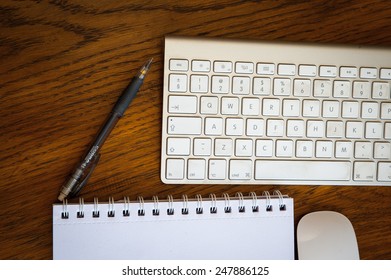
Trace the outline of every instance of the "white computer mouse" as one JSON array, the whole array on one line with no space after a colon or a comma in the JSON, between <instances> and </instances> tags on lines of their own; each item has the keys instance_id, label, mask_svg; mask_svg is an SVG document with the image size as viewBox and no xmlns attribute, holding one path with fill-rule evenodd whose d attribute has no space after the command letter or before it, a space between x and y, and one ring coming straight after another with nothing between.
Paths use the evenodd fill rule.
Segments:
<instances>
[{"instance_id":1,"label":"white computer mouse","mask_svg":"<svg viewBox=\"0 0 391 280\"><path fill-rule=\"evenodd\" d=\"M350 221L343 215L339 213L331 211L320 211L307 214L300 220L297 229L298 258L301 260L344 260L359 260L359 253L358 246L354 229Z\"/></svg>"}]
</instances>

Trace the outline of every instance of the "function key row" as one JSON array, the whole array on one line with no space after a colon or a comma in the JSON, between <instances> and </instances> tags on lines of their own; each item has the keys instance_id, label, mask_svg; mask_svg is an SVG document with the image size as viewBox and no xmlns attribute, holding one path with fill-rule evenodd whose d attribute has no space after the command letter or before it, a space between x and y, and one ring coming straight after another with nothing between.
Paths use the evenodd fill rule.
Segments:
<instances>
[{"instance_id":1,"label":"function key row","mask_svg":"<svg viewBox=\"0 0 391 280\"><path fill-rule=\"evenodd\" d=\"M305 64L299 65L297 68L295 64L281 63L276 65L273 63L258 63L254 66L254 62L236 62L234 63L230 61L213 61L213 72L218 73L227 73L246 74L273 75L277 74L283 76L295 76L297 73L299 76L310 77L320 76L321 77L335 77L348 78L379 79L391 80L391 68L381 68L379 73L378 69L374 67L362 67L360 68L348 66L343 66L339 67L331 65L324 65L320 66ZM212 63L208 60L191 60L191 66L188 59L171 59L169 63L169 71L189 71L190 67L192 72L210 72L212 68Z\"/></svg>"}]
</instances>

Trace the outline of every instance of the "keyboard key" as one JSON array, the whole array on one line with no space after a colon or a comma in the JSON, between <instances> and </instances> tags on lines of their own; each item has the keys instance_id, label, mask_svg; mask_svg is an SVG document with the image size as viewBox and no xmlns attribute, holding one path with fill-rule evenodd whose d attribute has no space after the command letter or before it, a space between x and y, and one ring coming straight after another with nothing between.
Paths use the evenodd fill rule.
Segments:
<instances>
[{"instance_id":1,"label":"keyboard key","mask_svg":"<svg viewBox=\"0 0 391 280\"><path fill-rule=\"evenodd\" d=\"M167 159L166 164L166 179L171 180L183 179L184 177L184 160L182 159Z\"/></svg>"},{"instance_id":2,"label":"keyboard key","mask_svg":"<svg viewBox=\"0 0 391 280\"><path fill-rule=\"evenodd\" d=\"M270 78L257 78L257 77L253 79L253 94L256 95L270 95L271 91L271 82Z\"/></svg>"},{"instance_id":3,"label":"keyboard key","mask_svg":"<svg viewBox=\"0 0 391 280\"><path fill-rule=\"evenodd\" d=\"M316 147L315 156L318 158L331 158L333 155L333 145L332 141L316 141Z\"/></svg>"},{"instance_id":4,"label":"keyboard key","mask_svg":"<svg viewBox=\"0 0 391 280\"><path fill-rule=\"evenodd\" d=\"M382 103L381 106L381 119L388 120L390 120L391 118L391 103Z\"/></svg>"},{"instance_id":5,"label":"keyboard key","mask_svg":"<svg viewBox=\"0 0 391 280\"><path fill-rule=\"evenodd\" d=\"M309 120L311 121L307 121L307 137L314 138L319 138L324 137L324 122L322 121Z\"/></svg>"},{"instance_id":6,"label":"keyboard key","mask_svg":"<svg viewBox=\"0 0 391 280\"><path fill-rule=\"evenodd\" d=\"M293 64L278 64L278 75L285 76L294 76L296 73L296 66Z\"/></svg>"},{"instance_id":7,"label":"keyboard key","mask_svg":"<svg viewBox=\"0 0 391 280\"><path fill-rule=\"evenodd\" d=\"M293 141L289 140L277 140L276 143L276 157L292 157L293 155Z\"/></svg>"},{"instance_id":8,"label":"keyboard key","mask_svg":"<svg viewBox=\"0 0 391 280\"><path fill-rule=\"evenodd\" d=\"M376 79L377 77L377 69L375 68L366 68L362 67L364 68L360 68L360 78L367 79Z\"/></svg>"},{"instance_id":9,"label":"keyboard key","mask_svg":"<svg viewBox=\"0 0 391 280\"><path fill-rule=\"evenodd\" d=\"M379 159L391 159L391 143L385 142L375 142L374 147L374 158Z\"/></svg>"},{"instance_id":10,"label":"keyboard key","mask_svg":"<svg viewBox=\"0 0 391 280\"><path fill-rule=\"evenodd\" d=\"M362 159L367 159L371 158L372 152L372 146L371 142L355 142L355 158Z\"/></svg>"},{"instance_id":11,"label":"keyboard key","mask_svg":"<svg viewBox=\"0 0 391 280\"><path fill-rule=\"evenodd\" d=\"M192 71L195 72L208 72L210 71L210 67L211 65L210 61L206 60L193 60L192 63Z\"/></svg>"},{"instance_id":12,"label":"keyboard key","mask_svg":"<svg viewBox=\"0 0 391 280\"><path fill-rule=\"evenodd\" d=\"M273 141L271 140L256 140L256 156L259 157L272 157L273 155Z\"/></svg>"},{"instance_id":13,"label":"keyboard key","mask_svg":"<svg viewBox=\"0 0 391 280\"><path fill-rule=\"evenodd\" d=\"M167 137L167 155L190 155L190 138L173 138L169 137L168 139Z\"/></svg>"},{"instance_id":14,"label":"keyboard key","mask_svg":"<svg viewBox=\"0 0 391 280\"><path fill-rule=\"evenodd\" d=\"M217 114L218 112L219 107L218 102L218 98L216 97L206 96L202 96L201 99L201 106L200 110L201 114L212 114L210 115Z\"/></svg>"},{"instance_id":15,"label":"keyboard key","mask_svg":"<svg viewBox=\"0 0 391 280\"><path fill-rule=\"evenodd\" d=\"M232 139L224 138L216 138L215 141L215 146L214 144L215 149L214 152L215 156L229 156L233 155L233 146Z\"/></svg>"},{"instance_id":16,"label":"keyboard key","mask_svg":"<svg viewBox=\"0 0 391 280\"><path fill-rule=\"evenodd\" d=\"M194 141L194 147L193 154L196 156L210 156L211 154L212 140L209 138L195 138Z\"/></svg>"},{"instance_id":17,"label":"keyboard key","mask_svg":"<svg viewBox=\"0 0 391 280\"><path fill-rule=\"evenodd\" d=\"M190 88L190 92L195 93L206 93L208 92L209 84L209 77L205 75L191 75Z\"/></svg>"},{"instance_id":18,"label":"keyboard key","mask_svg":"<svg viewBox=\"0 0 391 280\"><path fill-rule=\"evenodd\" d=\"M235 72L238 74L252 74L254 71L254 64L250 62L237 62L235 65Z\"/></svg>"},{"instance_id":19,"label":"keyboard key","mask_svg":"<svg viewBox=\"0 0 391 280\"><path fill-rule=\"evenodd\" d=\"M172 71L188 71L188 64L189 64L188 60L184 59L170 59L169 65L169 69Z\"/></svg>"},{"instance_id":20,"label":"keyboard key","mask_svg":"<svg viewBox=\"0 0 391 280\"><path fill-rule=\"evenodd\" d=\"M180 113L189 114L196 113L197 111L197 97L195 96L189 96L175 95L171 95L169 96L168 105L168 112L171 113Z\"/></svg>"},{"instance_id":21,"label":"keyboard key","mask_svg":"<svg viewBox=\"0 0 391 280\"><path fill-rule=\"evenodd\" d=\"M258 116L260 112L260 100L257 98L242 98L242 115L247 116Z\"/></svg>"},{"instance_id":22,"label":"keyboard key","mask_svg":"<svg viewBox=\"0 0 391 280\"><path fill-rule=\"evenodd\" d=\"M382 68L380 71L380 78L383 79L387 80L391 80L391 68Z\"/></svg>"},{"instance_id":23,"label":"keyboard key","mask_svg":"<svg viewBox=\"0 0 391 280\"><path fill-rule=\"evenodd\" d=\"M304 135L305 130L304 127L304 121L302 120L288 120L287 125L287 136L290 137L303 137Z\"/></svg>"},{"instance_id":24,"label":"keyboard key","mask_svg":"<svg viewBox=\"0 0 391 280\"><path fill-rule=\"evenodd\" d=\"M212 159L214 160L209 160L209 171L208 178L211 180L224 180L226 177L226 171L227 167L226 160L222 159Z\"/></svg>"},{"instance_id":25,"label":"keyboard key","mask_svg":"<svg viewBox=\"0 0 391 280\"><path fill-rule=\"evenodd\" d=\"M354 82L353 85L353 97L356 98L363 98L363 99L371 97L370 96L371 88L369 82Z\"/></svg>"},{"instance_id":26,"label":"keyboard key","mask_svg":"<svg viewBox=\"0 0 391 280\"><path fill-rule=\"evenodd\" d=\"M169 77L169 91L172 92L186 92L187 90L187 75L183 74L170 74Z\"/></svg>"},{"instance_id":27,"label":"keyboard key","mask_svg":"<svg viewBox=\"0 0 391 280\"><path fill-rule=\"evenodd\" d=\"M345 118L351 118L355 119L359 117L359 102L351 101L344 101L342 104L342 117Z\"/></svg>"},{"instance_id":28,"label":"keyboard key","mask_svg":"<svg viewBox=\"0 0 391 280\"><path fill-rule=\"evenodd\" d=\"M263 98L262 110L262 114L265 116L278 116L280 111L280 100L278 99L271 99L265 98L264 100Z\"/></svg>"},{"instance_id":29,"label":"keyboard key","mask_svg":"<svg viewBox=\"0 0 391 280\"><path fill-rule=\"evenodd\" d=\"M273 75L275 72L275 65L271 63L258 63L257 66L257 74L262 75Z\"/></svg>"},{"instance_id":30,"label":"keyboard key","mask_svg":"<svg viewBox=\"0 0 391 280\"><path fill-rule=\"evenodd\" d=\"M287 99L283 100L283 116L288 117L299 117L300 113L300 100L296 99Z\"/></svg>"},{"instance_id":31,"label":"keyboard key","mask_svg":"<svg viewBox=\"0 0 391 280\"><path fill-rule=\"evenodd\" d=\"M326 137L329 138L340 138L344 137L344 123L341 121L327 121Z\"/></svg>"},{"instance_id":32,"label":"keyboard key","mask_svg":"<svg viewBox=\"0 0 391 280\"><path fill-rule=\"evenodd\" d=\"M245 94L245 95L250 93L250 78L248 77L233 77L232 86L232 93L235 94Z\"/></svg>"},{"instance_id":33,"label":"keyboard key","mask_svg":"<svg viewBox=\"0 0 391 280\"><path fill-rule=\"evenodd\" d=\"M363 137L363 124L362 122L354 121L349 121L347 122L346 123L346 137L350 139L359 139Z\"/></svg>"},{"instance_id":34,"label":"keyboard key","mask_svg":"<svg viewBox=\"0 0 391 280\"><path fill-rule=\"evenodd\" d=\"M300 140L296 142L296 157L301 158L311 158L313 155L313 147L314 145L312 141L306 140Z\"/></svg>"},{"instance_id":35,"label":"keyboard key","mask_svg":"<svg viewBox=\"0 0 391 280\"><path fill-rule=\"evenodd\" d=\"M248 180L252 179L252 167L253 165L251 160L231 160L230 163L229 179L234 180Z\"/></svg>"},{"instance_id":36,"label":"keyboard key","mask_svg":"<svg viewBox=\"0 0 391 280\"><path fill-rule=\"evenodd\" d=\"M391 123L385 123L384 138L387 139L391 139Z\"/></svg>"},{"instance_id":37,"label":"keyboard key","mask_svg":"<svg viewBox=\"0 0 391 280\"><path fill-rule=\"evenodd\" d=\"M351 168L349 162L341 161L334 161L336 162L328 161L290 161L255 160L255 180L289 180L293 181L297 180L316 181L321 181L325 180L332 181L346 181L350 179ZM284 169L284 173L280 171Z\"/></svg>"},{"instance_id":38,"label":"keyboard key","mask_svg":"<svg viewBox=\"0 0 391 280\"><path fill-rule=\"evenodd\" d=\"M214 64L214 72L219 73L231 73L232 71L232 62L228 61L215 61Z\"/></svg>"},{"instance_id":39,"label":"keyboard key","mask_svg":"<svg viewBox=\"0 0 391 280\"><path fill-rule=\"evenodd\" d=\"M354 166L353 180L358 181L372 181L375 179L376 175L376 164L373 162L356 162L355 161Z\"/></svg>"},{"instance_id":40,"label":"keyboard key","mask_svg":"<svg viewBox=\"0 0 391 280\"><path fill-rule=\"evenodd\" d=\"M307 79L295 79L294 82L294 88L293 95L296 96L305 97L309 97L311 94L311 81Z\"/></svg>"},{"instance_id":41,"label":"keyboard key","mask_svg":"<svg viewBox=\"0 0 391 280\"><path fill-rule=\"evenodd\" d=\"M284 135L284 121L279 119L269 119L267 122L267 136L274 137L280 137Z\"/></svg>"},{"instance_id":42,"label":"keyboard key","mask_svg":"<svg viewBox=\"0 0 391 280\"><path fill-rule=\"evenodd\" d=\"M252 145L253 147L252 140L250 139L237 139L235 145L235 155L238 157L247 157L252 156Z\"/></svg>"},{"instance_id":43,"label":"keyboard key","mask_svg":"<svg viewBox=\"0 0 391 280\"><path fill-rule=\"evenodd\" d=\"M264 134L264 120L262 119L247 119L246 131L246 135L249 136L263 136Z\"/></svg>"},{"instance_id":44,"label":"keyboard key","mask_svg":"<svg viewBox=\"0 0 391 280\"><path fill-rule=\"evenodd\" d=\"M343 78L357 78L358 74L357 68L355 67L340 67L340 77Z\"/></svg>"},{"instance_id":45,"label":"keyboard key","mask_svg":"<svg viewBox=\"0 0 391 280\"><path fill-rule=\"evenodd\" d=\"M226 115L235 115L239 114L239 98L225 97L223 98L221 98L221 114Z\"/></svg>"},{"instance_id":46,"label":"keyboard key","mask_svg":"<svg viewBox=\"0 0 391 280\"><path fill-rule=\"evenodd\" d=\"M332 93L332 84L330 80L315 80L314 83L314 97L330 97Z\"/></svg>"},{"instance_id":47,"label":"keyboard key","mask_svg":"<svg viewBox=\"0 0 391 280\"><path fill-rule=\"evenodd\" d=\"M379 114L379 104L374 102L362 102L362 108L361 117L365 119L377 119Z\"/></svg>"},{"instance_id":48,"label":"keyboard key","mask_svg":"<svg viewBox=\"0 0 391 280\"><path fill-rule=\"evenodd\" d=\"M323 107L322 116L325 118L338 118L339 116L339 114L340 102L336 101L331 101L325 100L327 101L323 101Z\"/></svg>"},{"instance_id":49,"label":"keyboard key","mask_svg":"<svg viewBox=\"0 0 391 280\"><path fill-rule=\"evenodd\" d=\"M229 77L227 76L213 76L212 79L212 93L221 93L225 94L229 93Z\"/></svg>"},{"instance_id":50,"label":"keyboard key","mask_svg":"<svg viewBox=\"0 0 391 280\"><path fill-rule=\"evenodd\" d=\"M391 182L391 162L379 162L378 167L378 180L381 181Z\"/></svg>"},{"instance_id":51,"label":"keyboard key","mask_svg":"<svg viewBox=\"0 0 391 280\"><path fill-rule=\"evenodd\" d=\"M226 130L225 134L231 136L241 136L243 135L244 127L244 120L241 118L227 118L226 121Z\"/></svg>"},{"instance_id":52,"label":"keyboard key","mask_svg":"<svg viewBox=\"0 0 391 280\"><path fill-rule=\"evenodd\" d=\"M206 163L204 159L189 159L188 161L187 178L190 180L201 180L205 179L205 173Z\"/></svg>"},{"instance_id":53,"label":"keyboard key","mask_svg":"<svg viewBox=\"0 0 391 280\"><path fill-rule=\"evenodd\" d=\"M304 100L303 103L303 116L306 117L318 117L320 114L320 101L318 100Z\"/></svg>"},{"instance_id":54,"label":"keyboard key","mask_svg":"<svg viewBox=\"0 0 391 280\"><path fill-rule=\"evenodd\" d=\"M338 158L350 158L353 153L353 146L352 142L346 141L336 141L335 153L335 157Z\"/></svg>"},{"instance_id":55,"label":"keyboard key","mask_svg":"<svg viewBox=\"0 0 391 280\"><path fill-rule=\"evenodd\" d=\"M276 96L287 96L291 95L291 80L289 79L285 79L278 78L274 79L274 89L273 94Z\"/></svg>"},{"instance_id":56,"label":"keyboard key","mask_svg":"<svg viewBox=\"0 0 391 280\"><path fill-rule=\"evenodd\" d=\"M299 75L302 76L312 77L316 76L317 69L316 65L299 65Z\"/></svg>"},{"instance_id":57,"label":"keyboard key","mask_svg":"<svg viewBox=\"0 0 391 280\"><path fill-rule=\"evenodd\" d=\"M223 119L221 118L205 118L205 132L204 130L205 135L222 135L223 131Z\"/></svg>"},{"instance_id":58,"label":"keyboard key","mask_svg":"<svg viewBox=\"0 0 391 280\"><path fill-rule=\"evenodd\" d=\"M335 66L320 66L319 71L319 76L322 77L336 77L337 75L337 67Z\"/></svg>"},{"instance_id":59,"label":"keyboard key","mask_svg":"<svg viewBox=\"0 0 391 280\"><path fill-rule=\"evenodd\" d=\"M183 134L184 135L197 135L201 134L201 123L202 119L198 117L168 117L168 122L167 126L168 130L168 134L177 135Z\"/></svg>"},{"instance_id":60,"label":"keyboard key","mask_svg":"<svg viewBox=\"0 0 391 280\"><path fill-rule=\"evenodd\" d=\"M338 98L347 98L351 96L351 89L350 82L348 81L334 81L333 97Z\"/></svg>"},{"instance_id":61,"label":"keyboard key","mask_svg":"<svg viewBox=\"0 0 391 280\"><path fill-rule=\"evenodd\" d=\"M372 97L375 99L382 99L386 100L390 98L390 85L389 83L379 82L374 82L373 85Z\"/></svg>"},{"instance_id":62,"label":"keyboard key","mask_svg":"<svg viewBox=\"0 0 391 280\"><path fill-rule=\"evenodd\" d=\"M366 122L365 129L365 138L370 139L378 139L382 138L383 127L382 123L378 122Z\"/></svg>"}]
</instances>

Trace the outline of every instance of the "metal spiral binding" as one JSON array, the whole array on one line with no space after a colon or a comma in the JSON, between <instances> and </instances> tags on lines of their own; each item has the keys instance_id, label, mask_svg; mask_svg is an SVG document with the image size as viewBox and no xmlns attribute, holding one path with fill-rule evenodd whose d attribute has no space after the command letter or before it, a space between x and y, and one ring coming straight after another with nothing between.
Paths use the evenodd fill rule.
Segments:
<instances>
[{"instance_id":1,"label":"metal spiral binding","mask_svg":"<svg viewBox=\"0 0 391 280\"><path fill-rule=\"evenodd\" d=\"M252 198L252 212L259 212L259 206L257 204L257 196L255 192L250 192L250 194L249 194Z\"/></svg>"},{"instance_id":2,"label":"metal spiral binding","mask_svg":"<svg viewBox=\"0 0 391 280\"><path fill-rule=\"evenodd\" d=\"M84 218L84 200L83 198L79 198L79 211L77 213L77 218Z\"/></svg>"},{"instance_id":3,"label":"metal spiral binding","mask_svg":"<svg viewBox=\"0 0 391 280\"><path fill-rule=\"evenodd\" d=\"M124 197L124 205L123 216L126 217L130 216L130 210L129 212L130 205L129 207L130 202L129 197Z\"/></svg>"},{"instance_id":4,"label":"metal spiral binding","mask_svg":"<svg viewBox=\"0 0 391 280\"><path fill-rule=\"evenodd\" d=\"M168 204L167 215L174 215L173 199L172 195L168 195Z\"/></svg>"},{"instance_id":5,"label":"metal spiral binding","mask_svg":"<svg viewBox=\"0 0 391 280\"><path fill-rule=\"evenodd\" d=\"M94 200L94 209L92 213L92 217L95 218L99 218L99 209L98 198L95 197Z\"/></svg>"},{"instance_id":6,"label":"metal spiral binding","mask_svg":"<svg viewBox=\"0 0 391 280\"><path fill-rule=\"evenodd\" d=\"M212 214L216 214L217 212L217 208L216 203L217 199L215 194L210 194L211 203L210 212Z\"/></svg>"},{"instance_id":7,"label":"metal spiral binding","mask_svg":"<svg viewBox=\"0 0 391 280\"><path fill-rule=\"evenodd\" d=\"M263 194L264 197L265 195L266 199L266 211L269 212L273 211L273 208L272 207L270 193L268 191L264 191Z\"/></svg>"},{"instance_id":8,"label":"metal spiral binding","mask_svg":"<svg viewBox=\"0 0 391 280\"><path fill-rule=\"evenodd\" d=\"M138 216L144 216L145 214L144 204L144 200L143 197L140 196L138 197L139 203Z\"/></svg>"},{"instance_id":9,"label":"metal spiral binding","mask_svg":"<svg viewBox=\"0 0 391 280\"><path fill-rule=\"evenodd\" d=\"M286 209L286 204L284 202L283 196L281 192L279 190L275 190L273 193L273 194L278 196L279 200L279 207L280 211L285 211Z\"/></svg>"},{"instance_id":10,"label":"metal spiral binding","mask_svg":"<svg viewBox=\"0 0 391 280\"><path fill-rule=\"evenodd\" d=\"M153 210L152 208L152 213L154 216L158 216L160 214L159 207L159 203L158 198L157 196L153 196L154 206Z\"/></svg>"},{"instance_id":11,"label":"metal spiral binding","mask_svg":"<svg viewBox=\"0 0 391 280\"><path fill-rule=\"evenodd\" d=\"M225 205L224 210L225 213L231 213L231 209L232 211L230 204L230 198L228 194L227 193L223 193L223 197L225 201Z\"/></svg>"},{"instance_id":12,"label":"metal spiral binding","mask_svg":"<svg viewBox=\"0 0 391 280\"><path fill-rule=\"evenodd\" d=\"M243 194L241 192L237 192L235 196L238 197L239 201L239 204L238 209L239 213L243 213L245 212L244 199Z\"/></svg>"},{"instance_id":13,"label":"metal spiral binding","mask_svg":"<svg viewBox=\"0 0 391 280\"><path fill-rule=\"evenodd\" d=\"M109 205L108 214L107 212L108 217L115 217L114 202L114 201L113 197L109 197L109 202L108 207Z\"/></svg>"},{"instance_id":14,"label":"metal spiral binding","mask_svg":"<svg viewBox=\"0 0 391 280\"><path fill-rule=\"evenodd\" d=\"M197 214L201 214L203 213L202 200L202 196L198 194L196 195L197 203L196 212Z\"/></svg>"},{"instance_id":15,"label":"metal spiral binding","mask_svg":"<svg viewBox=\"0 0 391 280\"><path fill-rule=\"evenodd\" d=\"M183 201L183 203L182 214L185 215L189 214L188 202L188 198L187 195L182 195Z\"/></svg>"},{"instance_id":16,"label":"metal spiral binding","mask_svg":"<svg viewBox=\"0 0 391 280\"><path fill-rule=\"evenodd\" d=\"M67 200L66 198L63 202L63 204L61 216L62 219L68 219L69 217L69 213L67 207Z\"/></svg>"},{"instance_id":17,"label":"metal spiral binding","mask_svg":"<svg viewBox=\"0 0 391 280\"><path fill-rule=\"evenodd\" d=\"M238 200L238 213L246 213L245 204L246 206L245 200L250 198L252 201L251 206L252 212L259 212L260 210L259 202L257 194L254 192L250 192L248 197L245 198L241 192L237 192L235 195L236 200ZM212 193L209 196L210 206L209 210L211 214L216 214L218 210L217 201L221 201L224 200L224 213L233 213L230 196L224 192L221 198L217 199L216 195ZM278 209L285 212L287 207L284 201L284 197L278 189L273 192L273 198L278 197ZM266 208L267 213L273 211L272 197L268 191L264 191L262 194L265 200ZM167 212L169 216L175 215L174 199L172 195L168 195L166 202L168 203ZM182 195L182 201L183 205L181 211L182 215L188 215L190 211L189 206L189 200L187 195ZM122 214L126 217L130 216L131 201L130 201L129 197L124 197L123 203L124 203ZM113 197L109 197L107 217L115 217L115 202ZM195 197L196 201L196 214L203 214L203 199L201 195L197 194ZM83 198L79 198L79 203L78 210L76 213L77 218L85 218L85 207ZM153 201L152 216L160 216L159 201L158 196L153 196ZM139 209L137 210L138 216L145 216L144 198L140 195L137 199L139 204ZM96 219L100 217L99 205L98 198L94 198L92 217ZM61 219L69 219L68 203L65 199L62 206Z\"/></svg>"}]
</instances>

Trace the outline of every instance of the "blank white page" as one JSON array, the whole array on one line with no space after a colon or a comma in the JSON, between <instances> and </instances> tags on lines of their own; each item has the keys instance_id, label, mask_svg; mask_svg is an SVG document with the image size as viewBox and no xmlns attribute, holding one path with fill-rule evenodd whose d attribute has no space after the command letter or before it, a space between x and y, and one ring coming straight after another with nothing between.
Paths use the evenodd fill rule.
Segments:
<instances>
[{"instance_id":1,"label":"blank white page","mask_svg":"<svg viewBox=\"0 0 391 280\"><path fill-rule=\"evenodd\" d=\"M281 201L277 198L272 198L269 203L272 207L272 211L266 211L266 199L230 199L231 213L225 213L224 208L229 205L223 200L198 202L190 200L186 205L181 201L153 203L148 201L141 206L138 202L109 204L108 203L76 205L67 205L66 209L61 205L53 205L53 259L60 259L235 259L294 259L294 240L293 199L284 197L285 210L280 210L279 205ZM145 216L138 216L138 211L141 207L145 212ZM190 212L186 215L182 214L182 208L187 207ZM84 218L77 218L77 212L83 210ZM91 213L95 210L99 212L99 217L93 218ZM202 207L203 214L196 214L196 207ZM153 209L159 209L159 216L152 215ZM129 209L129 216L123 216L123 209ZM210 207L216 207L217 213L210 213ZM107 215L110 210L114 210L114 218ZM258 212L252 212L252 206L258 206ZM175 210L171 216L167 212L167 208ZM69 214L67 219L62 218L62 212ZM244 206L245 212L239 212L239 206Z\"/></svg>"}]
</instances>

